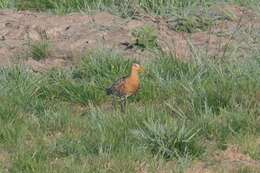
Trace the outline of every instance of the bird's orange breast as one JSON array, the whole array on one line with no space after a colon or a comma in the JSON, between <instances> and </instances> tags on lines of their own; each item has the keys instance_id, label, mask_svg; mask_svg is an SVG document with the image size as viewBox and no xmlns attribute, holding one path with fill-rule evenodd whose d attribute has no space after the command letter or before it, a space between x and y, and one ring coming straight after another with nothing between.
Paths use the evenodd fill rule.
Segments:
<instances>
[{"instance_id":1,"label":"bird's orange breast","mask_svg":"<svg viewBox=\"0 0 260 173\"><path fill-rule=\"evenodd\" d=\"M138 91L140 85L139 83L139 79L129 78L128 78L120 88L121 93L122 93L126 96L130 96L134 94Z\"/></svg>"}]
</instances>

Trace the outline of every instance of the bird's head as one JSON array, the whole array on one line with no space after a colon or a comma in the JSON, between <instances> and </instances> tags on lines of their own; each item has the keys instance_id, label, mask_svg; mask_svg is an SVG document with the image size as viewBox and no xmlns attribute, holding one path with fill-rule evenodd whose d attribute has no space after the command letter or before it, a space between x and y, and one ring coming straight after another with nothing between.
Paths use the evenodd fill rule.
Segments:
<instances>
[{"instance_id":1,"label":"bird's head","mask_svg":"<svg viewBox=\"0 0 260 173\"><path fill-rule=\"evenodd\" d=\"M132 71L139 72L144 72L144 68L140 65L136 63L132 64Z\"/></svg>"}]
</instances>

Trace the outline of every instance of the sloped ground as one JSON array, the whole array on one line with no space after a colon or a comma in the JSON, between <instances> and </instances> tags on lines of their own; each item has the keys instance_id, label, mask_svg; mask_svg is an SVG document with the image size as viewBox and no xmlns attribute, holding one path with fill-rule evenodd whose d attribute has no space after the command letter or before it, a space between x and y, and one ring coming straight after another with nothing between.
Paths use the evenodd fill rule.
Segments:
<instances>
[{"instance_id":1,"label":"sloped ground","mask_svg":"<svg viewBox=\"0 0 260 173\"><path fill-rule=\"evenodd\" d=\"M259 52L260 44L260 17L251 11L241 7L228 5L230 6L215 6L209 11L211 16L219 19L215 20L213 25L204 31L180 32L174 31L178 24L175 19L145 15L136 16L135 19L124 19L106 12L97 13L94 15L85 15L77 13L65 16L56 16L45 13L2 11L0 13L0 61L1 65L6 65L18 62L22 62L32 67L34 71L38 71L47 70L51 68L69 66L77 61L89 51L99 48L107 48L122 54L126 57L138 59L142 61L149 60L157 56L157 52L149 49L141 49L132 45L136 44L136 38L132 35L133 30L148 25L156 29L158 49L165 53L172 54L181 59L186 59L199 57L222 58L227 58L231 54L236 53L235 57L242 58L249 58L248 54L253 54ZM186 171L198 173L213 172L259 172L259 159L251 157L247 154L249 149L244 154L242 147L228 146L226 150L209 153L208 157L202 157L206 160L194 161ZM18 158L14 153L13 148L7 151L0 149L0 168L7 172L12 168L12 164L16 164L17 169L22 168L18 165L31 165L36 164L36 168L44 162L32 163L32 159L37 160L37 151L38 143L30 139L31 133L28 132L23 145L33 153L24 156L21 152ZM61 128L56 131L47 130L46 134L42 135L35 133L34 135L43 139L43 143L56 143L57 139L64 137L64 131L73 137L77 138L76 142L80 142L83 133L85 134L87 128L78 129L78 125L75 120L75 114L79 114L78 119L83 124L87 124L88 120L82 122L82 117L87 118L90 116L81 116L86 112L80 109L89 108L79 106L69 120L64 122L63 129ZM47 39L51 45L51 51L46 58L39 60L32 59L30 53L30 43L40 41L46 41ZM110 158L100 163L95 163L95 159L88 163L74 161L71 165L76 163L82 165L87 165L98 164L97 167L104 166L104 170L119 170L112 167L120 167L120 161L114 161ZM155 170L158 172L172 172L176 167L176 161L168 161L162 164L156 162ZM140 164L135 161L129 165L136 165L135 172L141 173L149 172L149 167L153 167L148 162L140 160ZM26 89L21 89L23 103L27 95L32 96L27 100L35 99L38 88L29 93L28 82L24 84L20 84ZM66 160L61 157L49 156L52 160L48 163L54 167L66 167ZM80 96L81 92L87 92L82 87L91 82L85 82L77 89L77 83L68 87L68 92L72 88L75 93ZM26 118L25 122L31 121L38 122L38 118L32 118L36 115L24 114ZM17 83L14 82L13 97L19 95L15 91L20 91L20 87L16 87ZM255 95L257 102L259 102L259 92L252 93L252 100ZM122 120L118 121L118 127L110 126L116 129L122 126L122 122L130 119ZM41 105L36 101L35 110L41 109ZM140 112L138 111L125 117L128 118ZM3 102L10 96L0 98ZM39 119L46 115L39 113ZM108 123L110 124L117 119L111 119ZM18 84L27 79L27 78L19 80ZM241 76L231 80L233 82L241 77ZM62 100L55 100L55 103L60 103ZM119 113L110 117L119 117ZM21 161L28 159L28 164ZM64 118L64 114L62 111L60 117ZM217 82L212 85L218 88ZM21 104L19 99L15 104ZM49 95L55 95L55 91ZM27 105L31 107L29 100ZM55 115L51 114L48 116L52 117ZM253 75L249 71L247 74ZM44 108L44 112L49 109ZM56 123L52 125L56 128ZM74 146L64 146L69 148ZM75 153L82 150L78 149ZM2 87L3 90L8 87ZM47 125L46 119L43 119ZM14 106L10 103L10 107ZM124 164L128 164L126 160ZM84 145L80 143L79 146ZM47 102L51 101L46 99Z\"/></svg>"},{"instance_id":2,"label":"sloped ground","mask_svg":"<svg viewBox=\"0 0 260 173\"><path fill-rule=\"evenodd\" d=\"M67 61L76 60L90 50L98 48L108 48L121 53L126 56L137 59L148 59L157 55L148 50L141 50L128 45L135 44L136 39L133 35L133 30L147 25L156 29L158 47L163 52L172 54L179 58L187 58L202 52L211 57L225 57L227 50L231 48L237 51L241 57L245 57L248 52L257 51L260 46L259 40L260 18L250 10L237 6L225 5L227 6L214 6L208 11L211 17L216 19L211 27L204 31L188 33L184 32L176 32L175 29L179 25L185 25L182 23L175 22L179 19L174 19L144 15L136 16L136 19L131 20L118 17L106 12L101 12L94 15L86 15L77 13L64 16L57 16L44 13L36 13L24 11L18 12L8 10L0 12L0 63L1 65L10 63L12 58L23 55L28 61L26 63L32 66L37 70L51 67L68 65ZM50 54L47 59L39 62L30 59L30 55L26 54L28 51L30 43L41 40L47 40L51 43L52 49Z\"/></svg>"}]
</instances>

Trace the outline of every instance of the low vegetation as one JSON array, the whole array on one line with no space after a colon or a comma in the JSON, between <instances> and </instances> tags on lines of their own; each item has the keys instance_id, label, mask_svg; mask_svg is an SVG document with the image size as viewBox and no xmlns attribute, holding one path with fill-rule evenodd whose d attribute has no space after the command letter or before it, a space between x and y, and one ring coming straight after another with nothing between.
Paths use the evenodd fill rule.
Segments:
<instances>
[{"instance_id":1,"label":"low vegetation","mask_svg":"<svg viewBox=\"0 0 260 173\"><path fill-rule=\"evenodd\" d=\"M117 0L62 0L64 1L56 0L0 0L0 8L15 8L19 10L49 11L60 13L65 13L77 11L107 10L120 15L124 17L130 17L136 14L136 12L141 10L152 13L160 15L177 15L181 13L185 13L198 6L203 7L207 7L217 2L214 0L205 0L201 1L193 0L166 0L168 1L160 0L127 0L123 1ZM250 7L259 10L260 5L258 0L229 0L226 2L235 3L241 5Z\"/></svg>"},{"instance_id":2,"label":"low vegetation","mask_svg":"<svg viewBox=\"0 0 260 173\"><path fill-rule=\"evenodd\" d=\"M139 48L144 49L152 49L157 48L157 34L155 30L155 29L150 26L145 26L141 28L139 28L133 31L133 35L136 39L136 42L133 44Z\"/></svg>"},{"instance_id":3,"label":"low vegetation","mask_svg":"<svg viewBox=\"0 0 260 173\"><path fill-rule=\"evenodd\" d=\"M231 145L239 147L240 151L256 161L260 161L260 57L259 50L253 47L252 52L248 54L246 58L241 58L236 50L241 48L237 44L237 49L228 47L217 59L194 49L190 61L180 60L172 55L167 55L158 49L155 29L148 25L132 32L136 40L135 47L155 52L159 55L142 64L146 71L141 77L141 90L136 96L129 98L126 113L112 109L110 97L106 96L105 88L119 77L128 74L132 63L139 62L106 49L93 50L82 57L78 63L70 68L53 69L46 72L33 72L29 68L22 65L14 65L10 67L0 67L0 172L56 172L140 172L144 169L148 172L158 172L162 170L180 172L184 172L196 161L212 161L217 151L223 151ZM138 11L170 17L174 29L179 32L189 32L206 31L213 26L214 19L208 17L209 15L195 16L188 10L200 7L206 8L216 1L212 0L197 1L193 0L171 0L167 1L151 0L122 1L116 0L66 0L62 1L54 0L0 0L0 8L11 8L21 10L48 11L63 13L78 11L107 10L125 17L132 17ZM46 58L50 55L51 44L47 41L29 43L28 56L38 61ZM257 0L232 0L228 2L249 6L253 9L259 9L259 4ZM242 167L237 170L243 172L250 172L252 168ZM225 19L232 20L232 16L224 14ZM223 168L219 167L213 171L223 172Z\"/></svg>"},{"instance_id":4,"label":"low vegetation","mask_svg":"<svg viewBox=\"0 0 260 173\"><path fill-rule=\"evenodd\" d=\"M50 53L50 50L51 46L49 42L45 40L43 41L35 41L37 42L30 43L29 47L30 53L29 51L29 56L30 56L35 60L39 61L39 60L47 58Z\"/></svg>"},{"instance_id":5,"label":"low vegetation","mask_svg":"<svg viewBox=\"0 0 260 173\"><path fill-rule=\"evenodd\" d=\"M209 148L224 149L229 143L241 145L245 153L256 159L260 157L259 147L254 147L254 143L258 140L260 126L259 122L260 62L259 57L252 57L245 62L241 62L229 60L220 63L211 61L185 63L178 61L173 57L163 56L145 65L146 73L142 78L142 88L139 94L131 99L125 114L121 114L119 110L111 110L109 98L105 96L104 88L119 76L127 74L130 66L131 62L112 52L104 51L98 51L83 57L78 67L68 70L56 70L41 74L35 74L20 66L2 69L0 75L1 90L0 95L1 103L0 112L1 116L0 147L10 153L11 171L30 172L54 172L65 171L69 165L69 169L76 169L82 172L102 171L109 171L104 166L107 161L111 162L113 172L121 171L132 172L138 163L132 160L144 160L151 163L150 167L153 169L155 159L184 161L184 158L196 159L210 155ZM247 140L250 136L250 141L245 145L242 139ZM211 141L210 145L205 141ZM90 164L97 162L101 164Z\"/></svg>"}]
</instances>

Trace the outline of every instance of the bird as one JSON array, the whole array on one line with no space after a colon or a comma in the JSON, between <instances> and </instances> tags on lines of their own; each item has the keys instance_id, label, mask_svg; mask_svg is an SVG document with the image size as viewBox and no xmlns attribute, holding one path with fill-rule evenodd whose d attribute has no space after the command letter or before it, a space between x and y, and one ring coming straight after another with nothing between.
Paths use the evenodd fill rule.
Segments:
<instances>
[{"instance_id":1,"label":"bird","mask_svg":"<svg viewBox=\"0 0 260 173\"><path fill-rule=\"evenodd\" d=\"M133 63L131 67L131 73L127 76L120 78L110 86L111 87L106 88L106 94L109 95L113 95L112 104L115 109L116 104L115 106L116 97L118 97L120 98L120 102L121 112L125 112L126 102L126 101L128 97L136 94L140 88L140 86L139 73L140 73L144 72L144 68L139 64L135 63Z\"/></svg>"}]
</instances>

